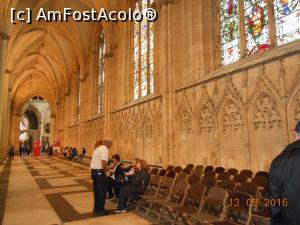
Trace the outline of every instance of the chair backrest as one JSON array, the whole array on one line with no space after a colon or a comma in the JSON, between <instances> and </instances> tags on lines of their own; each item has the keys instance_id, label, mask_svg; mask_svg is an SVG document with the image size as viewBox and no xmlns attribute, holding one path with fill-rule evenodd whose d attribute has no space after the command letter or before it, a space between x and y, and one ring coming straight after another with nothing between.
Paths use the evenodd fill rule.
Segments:
<instances>
[{"instance_id":1,"label":"chair backrest","mask_svg":"<svg viewBox=\"0 0 300 225\"><path fill-rule=\"evenodd\" d=\"M201 179L200 174L198 174L194 172L194 173L189 176L188 179L188 183L191 184L195 183L199 183L200 179Z\"/></svg>"},{"instance_id":2,"label":"chair backrest","mask_svg":"<svg viewBox=\"0 0 300 225\"><path fill-rule=\"evenodd\" d=\"M186 193L188 186L189 186L186 180L183 180L179 181L174 185L173 186L170 193L168 197L168 200L175 203L179 205L183 203Z\"/></svg>"},{"instance_id":3,"label":"chair backrest","mask_svg":"<svg viewBox=\"0 0 300 225\"><path fill-rule=\"evenodd\" d=\"M194 168L194 164L186 164L188 165L184 168L187 168L193 170Z\"/></svg>"},{"instance_id":4,"label":"chair backrest","mask_svg":"<svg viewBox=\"0 0 300 225\"><path fill-rule=\"evenodd\" d=\"M176 183L182 180L186 180L188 176L188 175L184 173L181 173L177 175L175 182Z\"/></svg>"},{"instance_id":5,"label":"chair backrest","mask_svg":"<svg viewBox=\"0 0 300 225\"><path fill-rule=\"evenodd\" d=\"M175 178L176 176L176 172L174 171L171 171L167 172L167 173L166 177L170 177Z\"/></svg>"},{"instance_id":6,"label":"chair backrest","mask_svg":"<svg viewBox=\"0 0 300 225\"><path fill-rule=\"evenodd\" d=\"M217 180L230 179L231 176L232 175L227 172L224 172L219 174L218 173Z\"/></svg>"},{"instance_id":7,"label":"chair backrest","mask_svg":"<svg viewBox=\"0 0 300 225\"><path fill-rule=\"evenodd\" d=\"M187 167L183 169L182 172L187 174L191 174L192 170L191 168L187 168Z\"/></svg>"},{"instance_id":8,"label":"chair backrest","mask_svg":"<svg viewBox=\"0 0 300 225\"><path fill-rule=\"evenodd\" d=\"M154 195L154 193L155 195L160 185L162 178L162 177L157 174L158 175L153 175L150 180L146 192Z\"/></svg>"},{"instance_id":9,"label":"chair backrest","mask_svg":"<svg viewBox=\"0 0 300 225\"><path fill-rule=\"evenodd\" d=\"M206 166L204 170L204 174L206 171L210 171L208 170L213 171L214 169L214 167L212 166Z\"/></svg>"},{"instance_id":10,"label":"chair backrest","mask_svg":"<svg viewBox=\"0 0 300 225\"><path fill-rule=\"evenodd\" d=\"M229 168L227 172L233 176L236 176L234 175L238 174L239 171L238 170L234 168L230 168L230 170Z\"/></svg>"},{"instance_id":11,"label":"chair backrest","mask_svg":"<svg viewBox=\"0 0 300 225\"><path fill-rule=\"evenodd\" d=\"M206 187L204 185L197 183L191 183L187 191L187 193L185 199L185 206L190 207L198 207L200 206L203 199L206 191Z\"/></svg>"},{"instance_id":12,"label":"chair backrest","mask_svg":"<svg viewBox=\"0 0 300 225\"><path fill-rule=\"evenodd\" d=\"M236 174L233 179L236 183L242 183L246 182L248 178L245 176L240 174Z\"/></svg>"},{"instance_id":13,"label":"chair backrest","mask_svg":"<svg viewBox=\"0 0 300 225\"><path fill-rule=\"evenodd\" d=\"M159 169L157 168L153 168L150 173L152 175L158 175L159 173Z\"/></svg>"},{"instance_id":14,"label":"chair backrest","mask_svg":"<svg viewBox=\"0 0 300 225\"><path fill-rule=\"evenodd\" d=\"M167 171L166 169L162 169L159 171L159 175L163 177L166 175Z\"/></svg>"},{"instance_id":15,"label":"chair backrest","mask_svg":"<svg viewBox=\"0 0 300 225\"><path fill-rule=\"evenodd\" d=\"M216 177L216 173L212 170L208 170L204 172L204 177Z\"/></svg>"},{"instance_id":16,"label":"chair backrest","mask_svg":"<svg viewBox=\"0 0 300 225\"><path fill-rule=\"evenodd\" d=\"M253 171L246 169L245 169L241 171L240 174L246 176L246 177L251 179L253 175Z\"/></svg>"},{"instance_id":17,"label":"chair backrest","mask_svg":"<svg viewBox=\"0 0 300 225\"><path fill-rule=\"evenodd\" d=\"M249 194L246 193L236 192L231 194L228 198L227 203L228 207L227 207L225 212L224 215L225 218L221 218L227 221L233 221L236 223L240 223L246 219L245 215L249 218L246 218L249 219L253 204L250 203L254 200L253 199Z\"/></svg>"},{"instance_id":18,"label":"chair backrest","mask_svg":"<svg viewBox=\"0 0 300 225\"><path fill-rule=\"evenodd\" d=\"M225 168L223 167L217 167L215 170L215 171L217 174L221 174L221 173L225 172Z\"/></svg>"},{"instance_id":19,"label":"chair backrest","mask_svg":"<svg viewBox=\"0 0 300 225\"><path fill-rule=\"evenodd\" d=\"M181 173L183 169L182 168L181 166L176 166L174 170L176 173Z\"/></svg>"},{"instance_id":20,"label":"chair backrest","mask_svg":"<svg viewBox=\"0 0 300 225\"><path fill-rule=\"evenodd\" d=\"M166 170L169 171L174 171L174 167L175 168L173 165L169 165Z\"/></svg>"},{"instance_id":21,"label":"chair backrest","mask_svg":"<svg viewBox=\"0 0 300 225\"><path fill-rule=\"evenodd\" d=\"M157 174L157 175L152 176L149 183L150 186L158 187L162 179L162 177Z\"/></svg>"},{"instance_id":22,"label":"chair backrest","mask_svg":"<svg viewBox=\"0 0 300 225\"><path fill-rule=\"evenodd\" d=\"M268 178L269 174L268 172L264 171L258 171L255 175L255 177L263 177Z\"/></svg>"},{"instance_id":23,"label":"chair backrest","mask_svg":"<svg viewBox=\"0 0 300 225\"><path fill-rule=\"evenodd\" d=\"M194 173L201 174L203 173L204 168L205 167L201 165L197 165L194 169Z\"/></svg>"},{"instance_id":24,"label":"chair backrest","mask_svg":"<svg viewBox=\"0 0 300 225\"><path fill-rule=\"evenodd\" d=\"M215 186L217 182L217 179L214 177L203 177L202 181L201 182L202 185L206 186L207 191L211 190L209 189Z\"/></svg>"},{"instance_id":25,"label":"chair backrest","mask_svg":"<svg viewBox=\"0 0 300 225\"><path fill-rule=\"evenodd\" d=\"M266 187L268 178L261 176L256 176L252 179L252 183L254 183L258 185L260 187L264 187L262 188Z\"/></svg>"},{"instance_id":26,"label":"chair backrest","mask_svg":"<svg viewBox=\"0 0 300 225\"><path fill-rule=\"evenodd\" d=\"M234 180L228 179L223 179L219 184L220 187L226 190L231 193L235 191L236 186L236 182Z\"/></svg>"},{"instance_id":27,"label":"chair backrest","mask_svg":"<svg viewBox=\"0 0 300 225\"><path fill-rule=\"evenodd\" d=\"M165 177L161 182L159 188L157 192L157 195L162 197L167 198L169 195L173 186L175 178L171 177Z\"/></svg>"},{"instance_id":28,"label":"chair backrest","mask_svg":"<svg viewBox=\"0 0 300 225\"><path fill-rule=\"evenodd\" d=\"M239 187L238 185L237 190L239 192L247 193L255 197L257 196L258 190L258 185L254 183L250 182L246 182L242 183Z\"/></svg>"},{"instance_id":29,"label":"chair backrest","mask_svg":"<svg viewBox=\"0 0 300 225\"><path fill-rule=\"evenodd\" d=\"M213 212L213 213L218 215L220 217L224 209L225 209L226 203L228 196L228 192L225 190L219 187L212 187L209 191L206 197L200 210L202 212L206 212L210 214Z\"/></svg>"}]
</instances>

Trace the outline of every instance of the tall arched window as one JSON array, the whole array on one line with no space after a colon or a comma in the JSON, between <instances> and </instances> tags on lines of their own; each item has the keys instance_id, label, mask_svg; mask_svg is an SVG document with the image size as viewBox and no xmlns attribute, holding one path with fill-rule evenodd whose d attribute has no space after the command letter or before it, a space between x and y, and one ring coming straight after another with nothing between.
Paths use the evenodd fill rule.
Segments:
<instances>
[{"instance_id":1,"label":"tall arched window","mask_svg":"<svg viewBox=\"0 0 300 225\"><path fill-rule=\"evenodd\" d=\"M263 52L269 49L273 46L285 44L295 40L300 39L300 0L275 0L271 1L263 0L220 0L220 10L221 44L222 64L224 65L232 63L240 59L240 57L253 55L260 52ZM270 32L270 31L275 29L276 32ZM245 31L241 33L240 31Z\"/></svg>"},{"instance_id":2,"label":"tall arched window","mask_svg":"<svg viewBox=\"0 0 300 225\"><path fill-rule=\"evenodd\" d=\"M77 82L76 98L76 119L78 123L80 121L81 105L81 83L79 78Z\"/></svg>"},{"instance_id":3,"label":"tall arched window","mask_svg":"<svg viewBox=\"0 0 300 225\"><path fill-rule=\"evenodd\" d=\"M134 48L133 59L134 63L133 68L133 99L135 100L153 93L154 91L154 23L148 21L145 17L142 22L134 22ZM136 11L143 12L147 8L149 8L153 2L153 0L137 0L136 5Z\"/></svg>"},{"instance_id":4,"label":"tall arched window","mask_svg":"<svg viewBox=\"0 0 300 225\"><path fill-rule=\"evenodd\" d=\"M105 78L105 46L104 31L102 31L100 38L100 42L98 55L98 59L97 78L97 89L96 87L97 94L96 92L97 96L96 98L97 100L97 114L103 114L104 112L104 102Z\"/></svg>"}]
</instances>

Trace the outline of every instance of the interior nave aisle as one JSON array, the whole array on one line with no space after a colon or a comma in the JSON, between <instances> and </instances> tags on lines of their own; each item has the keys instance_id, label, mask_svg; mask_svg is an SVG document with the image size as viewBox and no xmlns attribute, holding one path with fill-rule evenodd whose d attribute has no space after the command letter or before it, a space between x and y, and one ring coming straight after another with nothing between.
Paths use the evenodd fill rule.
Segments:
<instances>
[{"instance_id":1,"label":"interior nave aisle","mask_svg":"<svg viewBox=\"0 0 300 225\"><path fill-rule=\"evenodd\" d=\"M40 158L22 158L16 157L6 171L9 172L9 181L8 185L3 218L3 225L35 225L63 224L82 225L103 224L108 225L112 224L133 225L137 224L142 225L147 225L151 223L132 213L128 213L119 215L111 215L103 217L93 217L91 212L93 202L92 187L89 168L88 167L56 159ZM112 212L115 207L115 203L107 200L106 208Z\"/></svg>"}]
</instances>

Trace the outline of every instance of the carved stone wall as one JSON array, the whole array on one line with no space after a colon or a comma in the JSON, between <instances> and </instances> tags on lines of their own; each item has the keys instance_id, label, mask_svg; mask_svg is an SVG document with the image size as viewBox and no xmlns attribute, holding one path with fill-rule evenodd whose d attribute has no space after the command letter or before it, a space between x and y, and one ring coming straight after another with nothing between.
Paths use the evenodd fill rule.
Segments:
<instances>
[{"instance_id":1,"label":"carved stone wall","mask_svg":"<svg viewBox=\"0 0 300 225\"><path fill-rule=\"evenodd\" d=\"M149 163L157 165L162 165L162 126L161 97L153 100L132 106L120 111L114 112L112 115L111 127L112 133L112 137L114 141L113 152L116 153L120 153L124 160L131 160L137 157L146 159Z\"/></svg>"}]
</instances>

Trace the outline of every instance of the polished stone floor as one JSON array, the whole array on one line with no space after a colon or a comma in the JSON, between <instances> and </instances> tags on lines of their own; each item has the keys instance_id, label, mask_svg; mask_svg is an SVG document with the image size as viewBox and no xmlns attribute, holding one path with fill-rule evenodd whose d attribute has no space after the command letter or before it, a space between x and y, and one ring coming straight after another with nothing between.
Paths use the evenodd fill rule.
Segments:
<instances>
[{"instance_id":1,"label":"polished stone floor","mask_svg":"<svg viewBox=\"0 0 300 225\"><path fill-rule=\"evenodd\" d=\"M88 225L97 224L108 225L113 224L128 225L146 225L150 223L142 218L130 212L122 214L114 214L115 203L108 200L105 207L110 211L110 215L102 217L93 217L91 212L93 203L92 186L89 169L87 166L81 165L56 158L50 159L46 157L35 158L31 157L27 157L21 158L17 157L10 163L9 161L0 171L0 185L1 183L0 205L5 206L0 209L0 224L2 219L2 225L52 225L57 224Z\"/></svg>"}]
</instances>

